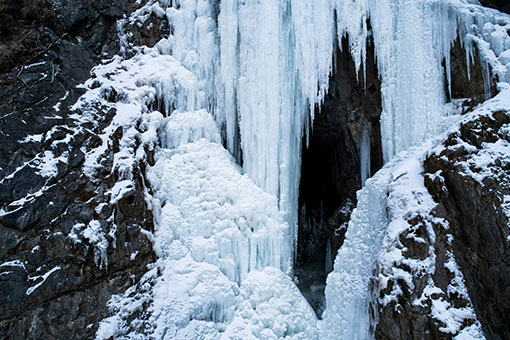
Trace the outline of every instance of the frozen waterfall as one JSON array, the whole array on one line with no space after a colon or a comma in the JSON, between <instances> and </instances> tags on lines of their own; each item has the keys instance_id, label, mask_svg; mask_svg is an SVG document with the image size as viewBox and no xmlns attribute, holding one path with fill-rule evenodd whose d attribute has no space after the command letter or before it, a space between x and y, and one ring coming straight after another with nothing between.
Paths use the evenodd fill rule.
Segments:
<instances>
[{"instance_id":1,"label":"frozen waterfall","mask_svg":"<svg viewBox=\"0 0 510 340\"><path fill-rule=\"evenodd\" d=\"M509 80L510 58L505 65L500 57L510 46L509 38L498 33L498 13L484 11L467 0L324 0L308 1L286 0L148 0L126 22L142 22L152 15L168 19L173 33L152 48L140 47L134 57L98 67L105 83L123 89L127 99L119 112L141 113L147 142L155 148L155 165L148 171L153 193L147 195L155 214L156 227L154 243L159 260L145 280L155 280L150 294L152 331L156 339L214 339L317 339L320 333L323 339L371 339L368 306L370 298L368 285L389 220L386 211L388 186L401 157L396 155L412 146L420 144L441 132L448 85L450 49L458 35L471 63L477 47L490 86L489 66L500 79ZM335 48L347 36L349 48L362 83L368 37L372 37L382 86L382 106L381 129L384 160L390 163L370 180L370 140L367 132L363 135L361 148L363 188L358 194L358 205L352 216L344 245L340 250L326 288L327 306L323 321L319 322L291 279L297 236L298 191L301 165L301 148L328 90ZM120 313L103 321L98 334L100 340L120 333L128 318Z\"/></svg>"}]
</instances>

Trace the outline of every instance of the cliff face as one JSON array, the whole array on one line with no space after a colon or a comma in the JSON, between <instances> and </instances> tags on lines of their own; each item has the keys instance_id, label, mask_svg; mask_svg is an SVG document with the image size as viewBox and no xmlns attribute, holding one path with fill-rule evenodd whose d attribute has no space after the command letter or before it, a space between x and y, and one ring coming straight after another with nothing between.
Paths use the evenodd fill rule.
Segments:
<instances>
[{"instance_id":1,"label":"cliff face","mask_svg":"<svg viewBox=\"0 0 510 340\"><path fill-rule=\"evenodd\" d=\"M0 53L0 263L0 339L92 339L99 320L107 315L106 303L112 294L122 292L146 271L146 264L154 259L152 245L142 231L153 229L152 215L145 202L143 173L146 165L135 164L132 175L135 187L115 202L111 202L112 190L120 175L113 165L122 131L118 131L109 138L100 138L115 113L98 106L89 122L79 122L77 118L81 112L69 108L84 91L76 86L90 77L91 67L119 52L116 21L132 9L130 1L79 1L8 1L0 5L2 15ZM95 174L84 174L85 153L101 145L106 146Z\"/></svg>"},{"instance_id":2,"label":"cliff face","mask_svg":"<svg viewBox=\"0 0 510 340\"><path fill-rule=\"evenodd\" d=\"M418 213L407 217L408 227L395 237L395 242L385 251L401 253L403 258L390 264L381 259L378 266L375 284L378 323L375 330L376 338L381 339L405 338L410 339L449 339L463 333L479 338L474 329L481 326L487 339L508 339L508 308L503 301L508 301L508 237L509 233L508 198L508 166L509 158L508 127L510 116L508 110L501 110L496 98L493 104L480 107L473 116L449 134L444 142L427 153L423 160L424 184L438 205L429 213Z\"/></svg>"},{"instance_id":3,"label":"cliff face","mask_svg":"<svg viewBox=\"0 0 510 340\"><path fill-rule=\"evenodd\" d=\"M152 190L146 180L146 169L154 163L153 153L134 136L127 148L131 155L120 154L127 132L120 126L112 130L115 109L106 105L96 105L86 112L73 105L86 90L78 84L96 76L90 71L94 66L119 54L130 57L138 45L152 46L171 32L168 21L153 15L145 22L131 23L119 20L137 9L131 0L82 0L64 1L22 0L1 3L0 44L0 339L93 339L100 321L110 315L107 304L112 295L124 293L128 287L144 288L136 284L156 257L147 232L154 229L153 216L145 195ZM376 303L373 307L373 316L378 322L374 330L377 339L447 339L480 326L488 339L510 339L509 325L510 277L509 271L510 167L510 115L507 108L489 105L463 123L422 159L423 182L438 206L432 212L408 216L409 227L399 233L387 250L402 252L405 262L379 263L372 285ZM308 147L304 147L300 201L301 208L298 258L303 262L318 253L325 257L328 239L332 257L342 244L346 225L362 180L362 161L368 166L367 175L374 174L382 165L381 139L379 122L381 111L381 86L373 50L369 44L365 84L360 82L346 45L338 49L329 91L321 110L316 116ZM476 57L468 77L464 48L457 42L451 56L453 80L450 100L463 104L456 108L463 113L471 112L486 99L482 70ZM510 5L504 0L486 0L483 4L510 13ZM102 94L107 102L121 102L123 94L112 88ZM127 174L117 160L141 153L142 158L133 158ZM123 320L128 324L148 307L143 305ZM86 155L96 152L97 160L91 164ZM166 104L155 100L153 108L161 108ZM319 231L315 229L321 219L326 220ZM496 95L495 78L491 95ZM144 126L134 126L142 134ZM98 80L92 87L102 87ZM122 184L128 177L129 185Z\"/></svg>"},{"instance_id":4,"label":"cliff face","mask_svg":"<svg viewBox=\"0 0 510 340\"><path fill-rule=\"evenodd\" d=\"M421 180L437 205L430 213L419 212L406 217L407 226L390 241L385 240L385 249L378 262L373 289L375 297L374 318L378 321L375 331L376 339L450 339L462 333L477 338L483 336L474 329L481 328L487 339L508 339L508 307L501 301L508 301L508 224L508 163L509 159L508 128L509 118L507 92L501 93L493 99L482 104L484 96L482 70L477 68L468 78L462 50L457 43L452 52L452 101L463 99L462 112L470 112L467 118L450 132L439 145L428 150L422 158L423 176ZM387 261L393 251L403 256L398 260ZM493 81L491 95L496 95L497 91ZM417 203L422 198L416 197Z\"/></svg>"},{"instance_id":5,"label":"cliff face","mask_svg":"<svg viewBox=\"0 0 510 340\"><path fill-rule=\"evenodd\" d=\"M509 131L510 115L507 110L494 110L477 119L463 123L458 131L449 135L442 149L429 156L424 163L427 187L440 204L437 214L448 221L452 238L451 246L466 279L466 284L477 315L480 320L489 339L505 339L510 337L509 322L509 306L504 302L510 299L509 251L509 202L510 176Z\"/></svg>"}]
</instances>

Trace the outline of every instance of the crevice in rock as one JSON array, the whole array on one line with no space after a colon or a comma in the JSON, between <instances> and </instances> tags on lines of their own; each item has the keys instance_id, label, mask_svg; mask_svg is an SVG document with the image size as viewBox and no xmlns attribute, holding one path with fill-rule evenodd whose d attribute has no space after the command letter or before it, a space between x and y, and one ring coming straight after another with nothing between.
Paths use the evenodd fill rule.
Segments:
<instances>
[{"instance_id":1,"label":"crevice in rock","mask_svg":"<svg viewBox=\"0 0 510 340\"><path fill-rule=\"evenodd\" d=\"M356 74L355 65L349 52L348 37L342 40L342 49L336 48L334 70L330 78L329 91L315 118L308 145L303 140L301 178L299 196L299 228L295 274L299 287L320 318L324 305L324 288L327 274L332 270L335 255L342 244L350 214L355 204L355 194L362 186L362 181L377 171L383 165L380 130L381 98L380 91L381 85L375 60L373 44L370 40L367 45L366 82L363 78L364 70Z\"/></svg>"},{"instance_id":2,"label":"crevice in rock","mask_svg":"<svg viewBox=\"0 0 510 340\"><path fill-rule=\"evenodd\" d=\"M488 75L484 73L478 50L475 46L474 50L473 59L469 61L466 55L466 49L461 44L460 39L456 38L450 53L450 70L451 78L449 87L445 64L443 59L445 92L447 102L458 101L462 101L462 109L461 113L464 114L470 111L480 103L493 97L497 94L497 77L493 75L489 65ZM491 77L489 90L485 88L486 81L485 77Z\"/></svg>"}]
</instances>

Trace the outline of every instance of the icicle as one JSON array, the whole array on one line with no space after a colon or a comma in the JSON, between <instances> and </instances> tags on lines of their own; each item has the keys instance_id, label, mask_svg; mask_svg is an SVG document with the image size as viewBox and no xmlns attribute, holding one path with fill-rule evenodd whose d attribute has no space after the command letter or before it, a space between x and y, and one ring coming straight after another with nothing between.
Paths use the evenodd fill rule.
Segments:
<instances>
[{"instance_id":1,"label":"icicle","mask_svg":"<svg viewBox=\"0 0 510 340\"><path fill-rule=\"evenodd\" d=\"M325 258L325 273L328 274L333 270L333 262L332 255L331 242L329 238L327 241L327 244Z\"/></svg>"},{"instance_id":2,"label":"icicle","mask_svg":"<svg viewBox=\"0 0 510 340\"><path fill-rule=\"evenodd\" d=\"M366 181L370 176L371 174L371 165L370 161L371 155L370 134L367 127L364 127L362 133L360 149L360 159L361 179L362 185L363 187Z\"/></svg>"}]
</instances>

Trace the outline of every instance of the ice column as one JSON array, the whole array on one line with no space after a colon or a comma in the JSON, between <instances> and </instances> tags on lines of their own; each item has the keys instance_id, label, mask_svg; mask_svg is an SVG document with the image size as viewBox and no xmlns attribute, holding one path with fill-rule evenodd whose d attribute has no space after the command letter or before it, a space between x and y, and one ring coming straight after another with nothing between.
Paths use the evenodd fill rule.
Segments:
<instances>
[{"instance_id":1,"label":"ice column","mask_svg":"<svg viewBox=\"0 0 510 340\"><path fill-rule=\"evenodd\" d=\"M366 181L370 176L371 172L371 151L370 138L370 134L367 127L365 127L362 132L361 142L360 149L360 163L362 187Z\"/></svg>"}]
</instances>

